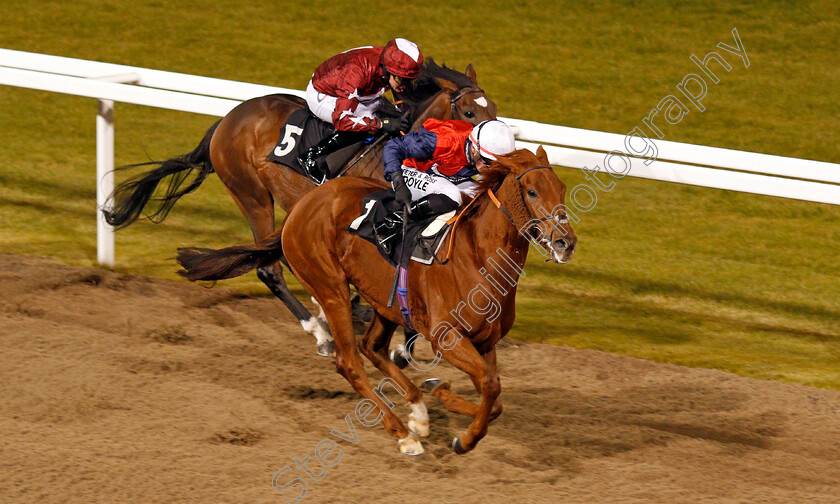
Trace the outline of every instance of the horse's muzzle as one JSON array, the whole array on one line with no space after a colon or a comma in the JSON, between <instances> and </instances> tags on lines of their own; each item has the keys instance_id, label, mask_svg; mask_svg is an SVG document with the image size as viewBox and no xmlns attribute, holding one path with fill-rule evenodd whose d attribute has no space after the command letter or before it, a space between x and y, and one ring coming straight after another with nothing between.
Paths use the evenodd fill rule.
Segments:
<instances>
[{"instance_id":1,"label":"horse's muzzle","mask_svg":"<svg viewBox=\"0 0 840 504\"><path fill-rule=\"evenodd\" d=\"M577 239L576 235L571 237L566 237L555 240L551 242L551 258L555 263L562 264L570 262L573 256L577 243Z\"/></svg>"}]
</instances>

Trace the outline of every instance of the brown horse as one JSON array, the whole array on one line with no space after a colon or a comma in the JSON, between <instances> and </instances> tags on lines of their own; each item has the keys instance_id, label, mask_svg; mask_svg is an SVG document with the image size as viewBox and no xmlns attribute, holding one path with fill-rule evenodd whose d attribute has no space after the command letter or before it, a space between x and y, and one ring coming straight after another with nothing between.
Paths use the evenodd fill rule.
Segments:
<instances>
[{"instance_id":1,"label":"brown horse","mask_svg":"<svg viewBox=\"0 0 840 504\"><path fill-rule=\"evenodd\" d=\"M244 101L208 130L198 147L188 154L162 162L150 162L124 167L159 166L119 185L112 195L113 210L103 210L108 223L119 228L127 226L139 218L148 202L155 203L146 216L154 222L162 221L179 198L197 188L209 174L215 171L248 221L256 243L266 239L275 229L275 201L287 212L306 194L316 187L312 181L291 169L268 160L267 156L274 148L283 125L290 114L307 105L303 99L289 95L272 95ZM475 70L469 64L465 74L438 65L430 58L415 81L400 98L414 111L414 129L428 118L467 120L475 124L496 117L496 104L489 99L477 83ZM316 319L288 289L282 274L282 266L277 263L258 268L257 275L297 318L305 330L315 337L320 355L332 355L333 339L323 326L323 314ZM382 141L362 159L353 165L345 174L383 179L381 156ZM166 188L162 195L154 196L161 181ZM195 177L184 187L193 172Z\"/></svg>"},{"instance_id":2,"label":"brown horse","mask_svg":"<svg viewBox=\"0 0 840 504\"><path fill-rule=\"evenodd\" d=\"M516 284L521 275L531 241L544 247L557 264L571 260L577 241L565 211L565 186L551 169L545 152L540 146L536 155L524 149L499 158L482 176L482 192L465 212L455 233L450 233L453 256L448 262L423 266L413 262L408 269L408 298L415 328L429 340L435 353L468 374L482 398L480 404L471 403L453 393L447 386L437 386L432 392L450 411L475 417L468 429L454 438L453 449L459 453L469 452L486 433L489 422L501 413L500 387L494 345L509 331L514 321ZM361 198L385 185L369 179L348 178L329 183L307 194L288 215L281 229L263 243L212 251L204 249L180 249L178 259L187 278L209 280L232 277L283 256L292 271L323 308L336 341L336 368L369 403L379 408L385 429L398 438L401 452L415 455L424 452L418 436L429 435L428 414L420 391L388 357L387 351L394 329L405 323L398 307L387 307L394 270L379 254L375 246L345 229L359 215ZM350 283L370 303L375 313L361 344L361 350L386 377L374 390L368 381L357 347L351 317ZM409 402L412 409L407 428L390 409L394 404L381 393L387 383Z\"/></svg>"}]
</instances>

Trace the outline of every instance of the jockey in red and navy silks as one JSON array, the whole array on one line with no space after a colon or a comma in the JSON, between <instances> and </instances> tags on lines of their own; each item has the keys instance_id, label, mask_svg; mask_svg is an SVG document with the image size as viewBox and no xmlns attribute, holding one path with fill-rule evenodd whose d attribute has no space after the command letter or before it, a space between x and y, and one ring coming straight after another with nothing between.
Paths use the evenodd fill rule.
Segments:
<instances>
[{"instance_id":1,"label":"jockey in red and navy silks","mask_svg":"<svg viewBox=\"0 0 840 504\"><path fill-rule=\"evenodd\" d=\"M336 132L301 156L299 161L313 180L320 184L324 179L323 167L317 165L317 159L381 130L394 134L398 134L401 125L398 119L377 117L376 113L380 100L380 96L390 89L400 92L404 90L406 82L416 77L420 73L423 57L417 45L405 39L399 38L389 41L385 48L368 46L349 50L334 56L317 67L307 87L306 94L307 105L315 116L335 127Z\"/></svg>"},{"instance_id":2,"label":"jockey in red and navy silks","mask_svg":"<svg viewBox=\"0 0 840 504\"><path fill-rule=\"evenodd\" d=\"M457 209L462 204L462 194L473 197L478 185L470 178L489 165L499 155L508 154L515 149L514 135L506 124L498 120L486 121L474 126L466 121L427 119L418 130L388 141L383 151L384 178L392 183L396 200L408 208L412 220L422 220ZM381 242L386 243L402 222L401 214L390 215L381 228L376 230Z\"/></svg>"},{"instance_id":3,"label":"jockey in red and navy silks","mask_svg":"<svg viewBox=\"0 0 840 504\"><path fill-rule=\"evenodd\" d=\"M401 137L390 140L386 145L383 152L384 174L386 180L391 181L394 174L403 168L412 168L417 171L451 179L454 183L466 181L478 173L468 150L468 139L473 129L473 125L465 121L454 120L446 121L428 118L418 130ZM460 204L460 195L450 191L453 200Z\"/></svg>"}]
</instances>

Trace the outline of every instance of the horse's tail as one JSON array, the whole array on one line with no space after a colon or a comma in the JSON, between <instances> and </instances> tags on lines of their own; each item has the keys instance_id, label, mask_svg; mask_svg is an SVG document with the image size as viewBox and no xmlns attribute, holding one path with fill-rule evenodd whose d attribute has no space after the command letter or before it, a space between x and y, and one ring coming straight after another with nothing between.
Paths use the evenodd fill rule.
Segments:
<instances>
[{"instance_id":1,"label":"horse's tail","mask_svg":"<svg viewBox=\"0 0 840 504\"><path fill-rule=\"evenodd\" d=\"M168 214L178 199L196 189L214 170L210 157L210 141L221 119L207 131L198 146L188 154L161 162L155 161L130 165L119 168L119 170L138 167L160 165L156 168L140 174L120 184L109 197L109 202L113 204L113 209L103 211L106 221L119 229L128 226L139 218L145 206L152 200L158 206L146 215L155 223L161 222ZM168 177L166 188L162 195L153 197L158 185ZM192 172L197 170L195 176L188 186L182 188Z\"/></svg>"},{"instance_id":2,"label":"horse's tail","mask_svg":"<svg viewBox=\"0 0 840 504\"><path fill-rule=\"evenodd\" d=\"M180 275L192 281L201 280L218 280L230 278L242 275L254 269L269 265L283 258L281 239L282 227L256 245L238 245L217 250L191 247L179 248L176 260L183 269L178 271Z\"/></svg>"}]
</instances>

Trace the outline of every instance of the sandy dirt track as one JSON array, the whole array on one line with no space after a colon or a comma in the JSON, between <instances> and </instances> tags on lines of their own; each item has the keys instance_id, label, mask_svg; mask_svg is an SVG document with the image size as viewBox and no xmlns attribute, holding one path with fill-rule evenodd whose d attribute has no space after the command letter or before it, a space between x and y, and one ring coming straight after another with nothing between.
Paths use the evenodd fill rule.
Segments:
<instances>
[{"instance_id":1,"label":"sandy dirt track","mask_svg":"<svg viewBox=\"0 0 840 504\"><path fill-rule=\"evenodd\" d=\"M360 398L336 372L331 360L316 356L313 341L274 298L244 297L230 290L129 276L96 269L73 268L40 258L0 255L0 428L0 502L5 503L284 503L297 494L297 487L281 495L271 487L272 476L296 457L312 456L316 445L335 429L347 431L345 420ZM505 411L473 453L459 457L448 448L453 435L467 425L469 419L446 412L436 398L426 397L432 420L432 436L424 441L426 455L413 458L399 454L395 441L380 428L357 425L358 444L338 440L343 458L325 472L317 483L296 470L281 477L281 485L298 475L309 481L304 503L445 503L638 502L793 503L840 502L840 393L801 386L748 379L721 372L659 364L597 352L509 341L501 343L499 358ZM474 398L468 378L444 363L428 374L411 372L416 383L432 375L449 379L457 391ZM395 410L405 420L409 410L399 403ZM371 380L382 378L367 362Z\"/></svg>"}]
</instances>

